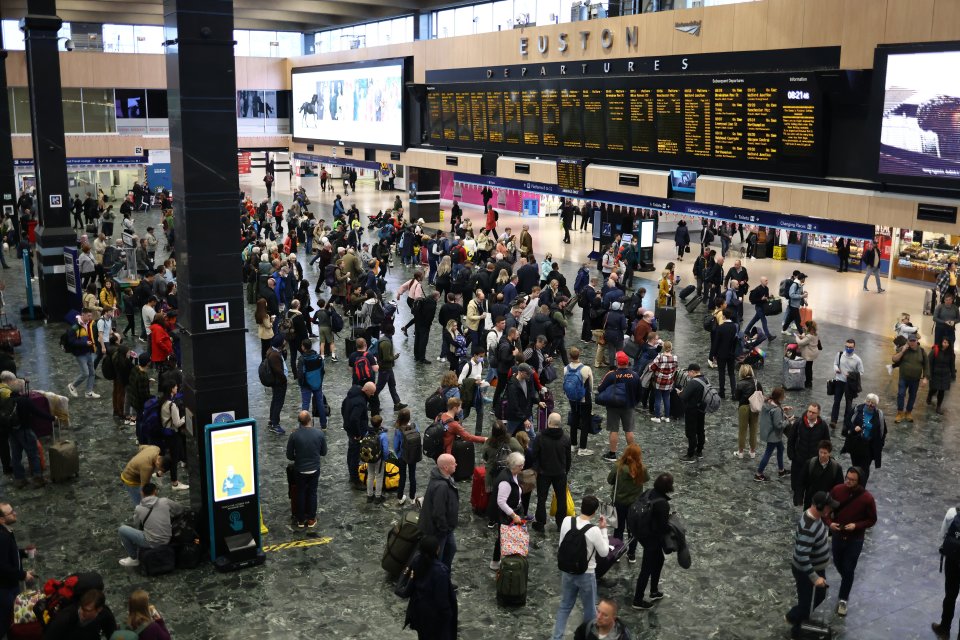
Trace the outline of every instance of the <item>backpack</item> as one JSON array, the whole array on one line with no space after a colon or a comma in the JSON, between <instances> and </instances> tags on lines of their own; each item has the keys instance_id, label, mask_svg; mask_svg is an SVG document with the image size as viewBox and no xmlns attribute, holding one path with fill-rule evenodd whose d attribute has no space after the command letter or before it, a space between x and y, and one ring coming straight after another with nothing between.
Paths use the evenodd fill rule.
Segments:
<instances>
[{"instance_id":1,"label":"backpack","mask_svg":"<svg viewBox=\"0 0 960 640\"><path fill-rule=\"evenodd\" d=\"M715 316L711 313L707 313L703 319L702 325L704 330L711 333L717 326L717 321Z\"/></svg>"},{"instance_id":2,"label":"backpack","mask_svg":"<svg viewBox=\"0 0 960 640\"><path fill-rule=\"evenodd\" d=\"M65 331L61 335L59 341L60 346L62 350L66 353L71 354L73 353L73 349L71 344L71 340L73 337L74 328L71 326Z\"/></svg>"},{"instance_id":3,"label":"backpack","mask_svg":"<svg viewBox=\"0 0 960 640\"><path fill-rule=\"evenodd\" d=\"M451 292L456 293L463 293L466 291L468 282L468 270L464 268L460 268L451 278Z\"/></svg>"},{"instance_id":4,"label":"backpack","mask_svg":"<svg viewBox=\"0 0 960 640\"><path fill-rule=\"evenodd\" d=\"M284 339L289 343L294 341L296 337L296 333L293 326L292 318L289 314L279 321L277 329L279 334L283 335Z\"/></svg>"},{"instance_id":5,"label":"backpack","mask_svg":"<svg viewBox=\"0 0 960 640\"><path fill-rule=\"evenodd\" d=\"M361 461L369 464L379 462L382 458L382 448L380 440L379 433L367 435L360 440L359 449L359 456Z\"/></svg>"},{"instance_id":6,"label":"backpack","mask_svg":"<svg viewBox=\"0 0 960 640\"><path fill-rule=\"evenodd\" d=\"M133 630L129 629L121 629L117 630L110 636L110 640L138 640L139 636L155 621L149 620L140 625L137 629Z\"/></svg>"},{"instance_id":7,"label":"backpack","mask_svg":"<svg viewBox=\"0 0 960 640\"><path fill-rule=\"evenodd\" d=\"M750 291L749 296L749 302L754 305L761 304L761 299L759 287L757 287Z\"/></svg>"},{"instance_id":8,"label":"backpack","mask_svg":"<svg viewBox=\"0 0 960 640\"><path fill-rule=\"evenodd\" d=\"M325 363L316 352L311 354L301 356L301 366L303 373L303 382L306 387L314 391L321 390L323 382L325 369Z\"/></svg>"},{"instance_id":9,"label":"backpack","mask_svg":"<svg viewBox=\"0 0 960 640\"><path fill-rule=\"evenodd\" d=\"M0 432L9 432L20 427L21 423L17 407L17 403L15 398L9 390L5 395L0 398Z\"/></svg>"},{"instance_id":10,"label":"backpack","mask_svg":"<svg viewBox=\"0 0 960 640\"><path fill-rule=\"evenodd\" d=\"M117 372L113 361L112 352L106 354L102 360L101 371L104 379L112 381L116 379Z\"/></svg>"},{"instance_id":11,"label":"backpack","mask_svg":"<svg viewBox=\"0 0 960 640\"><path fill-rule=\"evenodd\" d=\"M447 429L447 424L438 418L424 431L422 445L422 454L434 460L435 460L444 452L443 441L443 436Z\"/></svg>"},{"instance_id":12,"label":"backpack","mask_svg":"<svg viewBox=\"0 0 960 640\"><path fill-rule=\"evenodd\" d=\"M564 572L575 575L581 575L586 572L592 555L587 553L587 542L585 536L586 532L594 526L589 523L578 529L576 525L576 516L570 516L570 528L560 543L558 551L558 568Z\"/></svg>"},{"instance_id":13,"label":"backpack","mask_svg":"<svg viewBox=\"0 0 960 640\"><path fill-rule=\"evenodd\" d=\"M438 388L434 393L429 396L425 402L425 414L428 420L433 420L447 409L446 399L443 395L442 390Z\"/></svg>"},{"instance_id":14,"label":"backpack","mask_svg":"<svg viewBox=\"0 0 960 640\"><path fill-rule=\"evenodd\" d=\"M137 440L140 445L156 444L159 439L161 428L160 410L161 406L159 399L155 396L151 396L144 404L143 408L138 417L136 427Z\"/></svg>"},{"instance_id":15,"label":"backpack","mask_svg":"<svg viewBox=\"0 0 960 640\"><path fill-rule=\"evenodd\" d=\"M274 374L271 368L267 357L264 358L258 367L258 374L261 384L266 387L270 387L274 386L276 382L274 376Z\"/></svg>"},{"instance_id":16,"label":"backpack","mask_svg":"<svg viewBox=\"0 0 960 640\"><path fill-rule=\"evenodd\" d=\"M779 289L779 296L783 298L788 298L789 296L791 286L793 282L793 278L786 278L780 282Z\"/></svg>"},{"instance_id":17,"label":"backpack","mask_svg":"<svg viewBox=\"0 0 960 640\"><path fill-rule=\"evenodd\" d=\"M694 378L704 387L704 394L702 399L698 405L699 410L705 413L713 413L719 410L721 400L717 390L708 382L701 378Z\"/></svg>"},{"instance_id":18,"label":"backpack","mask_svg":"<svg viewBox=\"0 0 960 640\"><path fill-rule=\"evenodd\" d=\"M503 470L507 468L507 459L512 451L508 445L504 445L499 448L493 461L491 477L496 478Z\"/></svg>"},{"instance_id":19,"label":"backpack","mask_svg":"<svg viewBox=\"0 0 960 640\"><path fill-rule=\"evenodd\" d=\"M563 380L563 390L569 401L574 402L578 402L583 401L586 395L586 388L582 378L580 372L584 365L581 365L575 369L570 366L566 367Z\"/></svg>"},{"instance_id":20,"label":"backpack","mask_svg":"<svg viewBox=\"0 0 960 640\"><path fill-rule=\"evenodd\" d=\"M336 264L330 264L325 267L325 284L331 288L337 286L336 269Z\"/></svg>"},{"instance_id":21,"label":"backpack","mask_svg":"<svg viewBox=\"0 0 960 640\"><path fill-rule=\"evenodd\" d=\"M373 375L371 365L366 353L359 355L353 365L353 376L357 383L361 385L367 381L373 380Z\"/></svg>"},{"instance_id":22,"label":"backpack","mask_svg":"<svg viewBox=\"0 0 960 640\"><path fill-rule=\"evenodd\" d=\"M423 457L423 444L420 433L412 427L408 430L403 432L403 437L402 444L403 448L402 455L403 462L410 464L415 464L421 461Z\"/></svg>"},{"instance_id":23,"label":"backpack","mask_svg":"<svg viewBox=\"0 0 960 640\"><path fill-rule=\"evenodd\" d=\"M579 294L581 290L589 284L589 272L586 268L582 267L578 272L575 279L574 284L574 292ZM583 307L582 303L580 306Z\"/></svg>"},{"instance_id":24,"label":"backpack","mask_svg":"<svg viewBox=\"0 0 960 640\"><path fill-rule=\"evenodd\" d=\"M939 551L941 555L954 562L960 561L960 512L958 512L949 526Z\"/></svg>"},{"instance_id":25,"label":"backpack","mask_svg":"<svg viewBox=\"0 0 960 640\"><path fill-rule=\"evenodd\" d=\"M331 329L333 333L340 333L344 328L344 320L337 310L332 306L328 305L327 308L329 316Z\"/></svg>"},{"instance_id":26,"label":"backpack","mask_svg":"<svg viewBox=\"0 0 960 640\"><path fill-rule=\"evenodd\" d=\"M382 305L378 302L373 304L369 318L370 320L370 326L379 326L383 321L385 317Z\"/></svg>"},{"instance_id":27,"label":"backpack","mask_svg":"<svg viewBox=\"0 0 960 640\"><path fill-rule=\"evenodd\" d=\"M652 489L644 492L631 506L628 513L627 522L628 528L633 537L641 539L649 539L652 535L652 509L654 504L663 499L653 499L651 495Z\"/></svg>"}]
</instances>

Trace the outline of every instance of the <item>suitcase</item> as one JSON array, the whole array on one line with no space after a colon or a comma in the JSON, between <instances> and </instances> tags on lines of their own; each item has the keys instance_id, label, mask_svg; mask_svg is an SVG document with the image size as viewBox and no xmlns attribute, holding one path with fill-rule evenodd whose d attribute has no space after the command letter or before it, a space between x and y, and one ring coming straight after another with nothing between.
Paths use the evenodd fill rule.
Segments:
<instances>
[{"instance_id":1,"label":"suitcase","mask_svg":"<svg viewBox=\"0 0 960 640\"><path fill-rule=\"evenodd\" d=\"M474 467L471 492L471 506L474 512L479 515L486 515L489 504L489 495L486 491L485 484L486 468L483 466Z\"/></svg>"},{"instance_id":2,"label":"suitcase","mask_svg":"<svg viewBox=\"0 0 960 640\"><path fill-rule=\"evenodd\" d=\"M696 296L686 301L685 300L684 305L688 313L692 313L696 311L699 307L702 302L702 298L700 296Z\"/></svg>"},{"instance_id":3,"label":"suitcase","mask_svg":"<svg viewBox=\"0 0 960 640\"><path fill-rule=\"evenodd\" d=\"M297 502L297 475L294 464L287 464L286 471L286 475L288 486L288 497L290 501L291 515L294 524L296 524Z\"/></svg>"},{"instance_id":4,"label":"suitcase","mask_svg":"<svg viewBox=\"0 0 960 640\"><path fill-rule=\"evenodd\" d=\"M685 302L688 297L693 294L696 290L696 286L691 284L692 285L688 285L682 289L679 295L680 299Z\"/></svg>"},{"instance_id":5,"label":"suitcase","mask_svg":"<svg viewBox=\"0 0 960 640\"><path fill-rule=\"evenodd\" d=\"M392 579L396 579L407 565L416 550L422 535L417 525L418 521L418 514L414 511L406 511L399 520L388 532L387 541L381 562L381 566Z\"/></svg>"},{"instance_id":6,"label":"suitcase","mask_svg":"<svg viewBox=\"0 0 960 640\"><path fill-rule=\"evenodd\" d=\"M625 340L622 350L626 353L631 360L635 361L639 354L640 348L632 339Z\"/></svg>"},{"instance_id":7,"label":"suitcase","mask_svg":"<svg viewBox=\"0 0 960 640\"><path fill-rule=\"evenodd\" d=\"M795 360L784 357L783 382L783 388L786 390L800 390L804 389L805 381L805 360Z\"/></svg>"},{"instance_id":8,"label":"suitcase","mask_svg":"<svg viewBox=\"0 0 960 640\"><path fill-rule=\"evenodd\" d=\"M924 297L923 310L923 315L932 315L934 309L935 303L935 294L934 290L930 289L925 291Z\"/></svg>"},{"instance_id":9,"label":"suitcase","mask_svg":"<svg viewBox=\"0 0 960 640\"><path fill-rule=\"evenodd\" d=\"M678 390L675 388L671 390L670 405L670 417L674 419L684 418L685 413L685 409L683 401L681 401Z\"/></svg>"},{"instance_id":10,"label":"suitcase","mask_svg":"<svg viewBox=\"0 0 960 640\"><path fill-rule=\"evenodd\" d=\"M63 440L59 422L55 420L54 441L48 448L50 476L52 482L59 482L79 476L79 452L75 442Z\"/></svg>"},{"instance_id":11,"label":"suitcase","mask_svg":"<svg viewBox=\"0 0 960 640\"><path fill-rule=\"evenodd\" d=\"M524 556L516 555L501 557L500 567L497 573L496 584L496 595L498 603L504 605L525 606L527 595L528 569L528 559Z\"/></svg>"},{"instance_id":12,"label":"suitcase","mask_svg":"<svg viewBox=\"0 0 960 640\"><path fill-rule=\"evenodd\" d=\"M798 640L830 640L833 638L832 631L827 622L825 612L822 621L815 621L813 617L816 589L811 597L811 601L810 610L808 618L801 623L797 637ZM824 602L827 602L825 597Z\"/></svg>"},{"instance_id":13,"label":"suitcase","mask_svg":"<svg viewBox=\"0 0 960 640\"><path fill-rule=\"evenodd\" d=\"M356 351L356 339L349 337L345 339L345 350L344 352L347 357Z\"/></svg>"},{"instance_id":14,"label":"suitcase","mask_svg":"<svg viewBox=\"0 0 960 640\"><path fill-rule=\"evenodd\" d=\"M783 312L782 298L773 298L766 301L763 306L763 312L766 317L781 315Z\"/></svg>"},{"instance_id":15,"label":"suitcase","mask_svg":"<svg viewBox=\"0 0 960 640\"><path fill-rule=\"evenodd\" d=\"M624 541L615 537L610 537L609 540L610 549L606 557L596 557L595 577L598 579L602 578L627 552L629 545L629 541Z\"/></svg>"},{"instance_id":16,"label":"suitcase","mask_svg":"<svg viewBox=\"0 0 960 640\"><path fill-rule=\"evenodd\" d=\"M806 322L813 320L813 313L811 307L801 307L799 310L801 325L805 325Z\"/></svg>"},{"instance_id":17,"label":"suitcase","mask_svg":"<svg viewBox=\"0 0 960 640\"><path fill-rule=\"evenodd\" d=\"M104 234L109 237L112 236L114 228L114 221L101 221L101 229Z\"/></svg>"},{"instance_id":18,"label":"suitcase","mask_svg":"<svg viewBox=\"0 0 960 640\"><path fill-rule=\"evenodd\" d=\"M767 251L768 245L765 243L759 243L755 246L754 253L754 257L757 259L763 259L767 258Z\"/></svg>"},{"instance_id":19,"label":"suitcase","mask_svg":"<svg viewBox=\"0 0 960 640\"><path fill-rule=\"evenodd\" d=\"M672 306L665 306L663 307L657 307L655 311L655 317L657 321L657 331L675 331L676 315L676 308Z\"/></svg>"},{"instance_id":20,"label":"suitcase","mask_svg":"<svg viewBox=\"0 0 960 640\"><path fill-rule=\"evenodd\" d=\"M476 459L474 443L458 438L454 440L452 447L452 454L456 461L456 469L453 476L454 482L459 482L471 479L476 465Z\"/></svg>"}]
</instances>

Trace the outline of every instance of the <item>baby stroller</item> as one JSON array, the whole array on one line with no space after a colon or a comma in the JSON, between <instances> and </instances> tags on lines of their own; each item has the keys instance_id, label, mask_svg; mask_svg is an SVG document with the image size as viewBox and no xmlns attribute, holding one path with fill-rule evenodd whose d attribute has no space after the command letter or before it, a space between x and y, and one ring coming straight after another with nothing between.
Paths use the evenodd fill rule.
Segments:
<instances>
[{"instance_id":1,"label":"baby stroller","mask_svg":"<svg viewBox=\"0 0 960 640\"><path fill-rule=\"evenodd\" d=\"M765 363L766 352L761 347L766 338L764 334L755 327L749 333L745 334L741 337L738 349L739 353L736 360L738 366L745 364L751 366L755 370L762 369Z\"/></svg>"}]
</instances>

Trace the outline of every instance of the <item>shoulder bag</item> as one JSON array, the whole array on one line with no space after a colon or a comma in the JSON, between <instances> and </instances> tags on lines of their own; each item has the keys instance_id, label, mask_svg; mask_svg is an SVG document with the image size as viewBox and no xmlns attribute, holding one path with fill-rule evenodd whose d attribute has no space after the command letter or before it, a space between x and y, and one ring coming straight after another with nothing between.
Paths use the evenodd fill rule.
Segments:
<instances>
[{"instance_id":1,"label":"shoulder bag","mask_svg":"<svg viewBox=\"0 0 960 640\"><path fill-rule=\"evenodd\" d=\"M836 389L836 383L835 376L827 381L826 388L826 392L828 396L834 396ZM837 355L836 368L839 369L840 367L840 360L841 354L839 351Z\"/></svg>"},{"instance_id":2,"label":"shoulder bag","mask_svg":"<svg viewBox=\"0 0 960 640\"><path fill-rule=\"evenodd\" d=\"M755 379L755 391L749 396L748 400L751 412L757 414L759 414L763 406L764 401L764 397L763 393L760 389L759 384Z\"/></svg>"},{"instance_id":3,"label":"shoulder bag","mask_svg":"<svg viewBox=\"0 0 960 640\"><path fill-rule=\"evenodd\" d=\"M615 529L618 525L618 519L615 504L618 485L620 472L620 465L615 466L616 472L615 482L611 494L610 502L601 501L598 511L599 515L605 519L609 530L611 528Z\"/></svg>"}]
</instances>

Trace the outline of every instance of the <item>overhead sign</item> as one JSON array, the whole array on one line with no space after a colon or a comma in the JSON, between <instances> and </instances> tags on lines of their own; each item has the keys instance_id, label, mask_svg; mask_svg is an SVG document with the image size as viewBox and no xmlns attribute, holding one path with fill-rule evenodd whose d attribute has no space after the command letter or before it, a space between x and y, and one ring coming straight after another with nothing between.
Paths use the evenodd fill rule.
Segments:
<instances>
[{"instance_id":1,"label":"overhead sign","mask_svg":"<svg viewBox=\"0 0 960 640\"><path fill-rule=\"evenodd\" d=\"M331 164L361 169L367 169L378 170L380 166L379 162L371 161L357 160L350 158L338 158L336 155L336 148L332 148L333 156L324 156L312 154L300 153L294 153L294 159L299 160L313 162L320 164Z\"/></svg>"},{"instance_id":2,"label":"overhead sign","mask_svg":"<svg viewBox=\"0 0 960 640\"><path fill-rule=\"evenodd\" d=\"M67 166L119 165L141 165L147 163L147 158L143 156L122 156L118 157L81 157L67 158L66 161ZM31 167L35 164L32 159L26 159L22 158L14 160L14 165L20 167Z\"/></svg>"}]
</instances>

